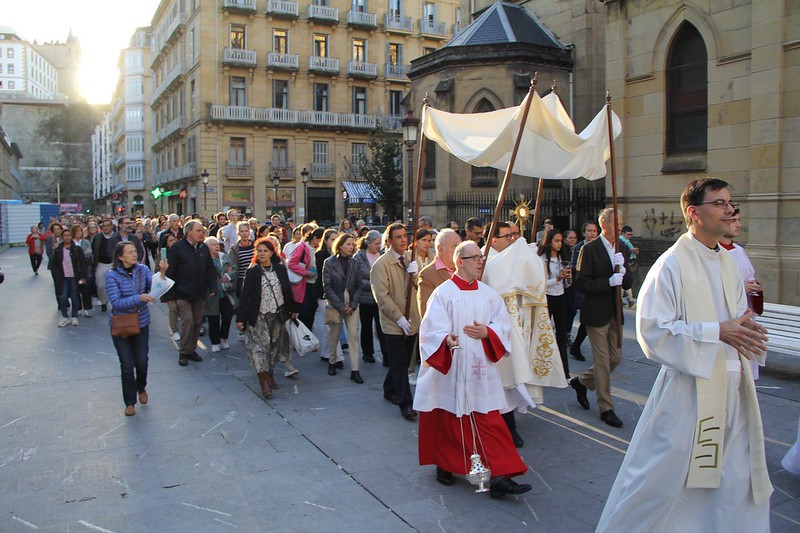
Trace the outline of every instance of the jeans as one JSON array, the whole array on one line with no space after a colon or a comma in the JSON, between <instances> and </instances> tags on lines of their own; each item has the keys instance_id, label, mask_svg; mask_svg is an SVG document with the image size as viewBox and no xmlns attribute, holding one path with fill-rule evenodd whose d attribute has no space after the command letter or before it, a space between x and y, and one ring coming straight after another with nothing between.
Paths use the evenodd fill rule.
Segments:
<instances>
[{"instance_id":1,"label":"jeans","mask_svg":"<svg viewBox=\"0 0 800 533\"><path fill-rule=\"evenodd\" d=\"M72 317L77 318L80 306L79 301L79 294L77 282L77 278L64 278L61 293L59 296L59 309L63 317L67 318L67 299L71 300L71 307Z\"/></svg>"},{"instance_id":2,"label":"jeans","mask_svg":"<svg viewBox=\"0 0 800 533\"><path fill-rule=\"evenodd\" d=\"M387 351L383 357L388 357L389 367L383 385L384 397L389 398L395 396L401 411L411 406L413 400L408 379L408 369L412 352L417 341L417 335L408 336L385 334L385 340Z\"/></svg>"},{"instance_id":3,"label":"jeans","mask_svg":"<svg viewBox=\"0 0 800 533\"><path fill-rule=\"evenodd\" d=\"M219 301L219 305L220 315L206 315L209 329L209 337L212 345L219 345L222 338L228 340L229 332L233 314L233 308L229 298L224 295Z\"/></svg>"},{"instance_id":4,"label":"jeans","mask_svg":"<svg viewBox=\"0 0 800 533\"><path fill-rule=\"evenodd\" d=\"M30 254L30 261L33 272L36 273L40 267L43 258L42 254Z\"/></svg>"},{"instance_id":5,"label":"jeans","mask_svg":"<svg viewBox=\"0 0 800 533\"><path fill-rule=\"evenodd\" d=\"M117 351L120 363L123 398L126 406L137 404L137 393L145 390L147 382L149 333L149 326L144 326L138 335L125 338L112 336L113 343Z\"/></svg>"},{"instance_id":6,"label":"jeans","mask_svg":"<svg viewBox=\"0 0 800 533\"><path fill-rule=\"evenodd\" d=\"M90 279L86 279L86 281L84 284L78 285L78 291L81 301L81 309L91 311L93 307L92 298L92 287Z\"/></svg>"}]
</instances>

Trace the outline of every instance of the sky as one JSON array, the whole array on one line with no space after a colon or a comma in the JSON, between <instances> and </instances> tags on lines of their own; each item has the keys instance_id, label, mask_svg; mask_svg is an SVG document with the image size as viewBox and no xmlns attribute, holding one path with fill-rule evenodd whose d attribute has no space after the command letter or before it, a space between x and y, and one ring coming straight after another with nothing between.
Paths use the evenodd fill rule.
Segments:
<instances>
[{"instance_id":1,"label":"sky","mask_svg":"<svg viewBox=\"0 0 800 533\"><path fill-rule=\"evenodd\" d=\"M66 41L70 29L80 41L82 56L80 85L84 98L91 104L109 104L118 78L117 62L120 50L128 45L130 37L137 27L149 25L160 0L48 0L26 1L0 0L0 26L10 26L27 41L33 42Z\"/></svg>"}]
</instances>

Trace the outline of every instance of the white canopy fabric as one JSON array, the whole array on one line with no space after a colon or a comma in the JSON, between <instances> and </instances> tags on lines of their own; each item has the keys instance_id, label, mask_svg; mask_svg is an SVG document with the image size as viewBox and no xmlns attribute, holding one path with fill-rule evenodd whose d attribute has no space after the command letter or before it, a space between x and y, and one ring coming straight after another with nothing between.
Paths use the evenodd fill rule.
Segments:
<instances>
[{"instance_id":1,"label":"white canopy fabric","mask_svg":"<svg viewBox=\"0 0 800 533\"><path fill-rule=\"evenodd\" d=\"M494 168L505 171L509 162L527 100L533 97L513 172L517 175L548 179L574 179L579 177L595 180L606 176L605 162L610 158L607 109L602 109L581 133L576 134L574 125L555 92L542 98L532 91L519 106L485 113L463 114L450 113L427 107L423 108L421 124L423 134L446 151L474 166ZM621 121L612 109L612 124L615 139L622 132Z\"/></svg>"}]
</instances>

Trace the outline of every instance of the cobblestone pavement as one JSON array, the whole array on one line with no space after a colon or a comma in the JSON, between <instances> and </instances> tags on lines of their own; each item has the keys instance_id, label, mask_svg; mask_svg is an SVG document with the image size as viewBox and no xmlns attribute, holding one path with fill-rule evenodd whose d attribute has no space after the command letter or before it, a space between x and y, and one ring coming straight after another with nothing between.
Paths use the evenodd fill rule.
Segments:
<instances>
[{"instance_id":1,"label":"cobblestone pavement","mask_svg":"<svg viewBox=\"0 0 800 533\"><path fill-rule=\"evenodd\" d=\"M168 334L165 306L152 306L148 406L138 406L135 417L124 417L118 365L105 313L81 319L78 327L56 328L58 318L49 271L33 277L24 248L14 248L0 255L6 281L0 287L0 497L0 531L240 531L457 532L487 530L506 531L585 532L593 531L658 368L644 358L634 339L632 314L625 329L625 361L612 376L618 412L626 427L616 430L601 423L591 394L592 410L579 409L572 389L546 391L545 405L517 421L526 443L520 451L531 470L522 479L534 486L525 496L492 501L487 494L476 494L463 479L446 488L435 481L433 468L418 466L416 425L401 418L397 408L382 399L383 366L362 364L363 386L350 382L348 370L330 378L316 352L294 361L301 373L295 380L278 377L280 387L267 402L260 397L257 380L234 333L230 349L183 368L177 365L177 349ZM766 373L758 384L767 437L767 463L776 490L772 498L772 531L797 531L800 524L800 479L782 471L780 460L796 437L800 394L797 365L791 357L781 373ZM573 372L580 371L592 361L571 363Z\"/></svg>"}]
</instances>

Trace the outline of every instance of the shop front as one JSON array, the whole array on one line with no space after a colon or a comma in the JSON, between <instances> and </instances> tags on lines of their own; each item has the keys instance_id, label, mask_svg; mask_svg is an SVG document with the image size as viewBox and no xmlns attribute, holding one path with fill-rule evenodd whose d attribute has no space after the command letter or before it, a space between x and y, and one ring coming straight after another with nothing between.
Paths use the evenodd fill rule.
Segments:
<instances>
[{"instance_id":1,"label":"shop front","mask_svg":"<svg viewBox=\"0 0 800 533\"><path fill-rule=\"evenodd\" d=\"M345 216L348 217L354 216L358 219L367 220L367 217L371 217L375 214L377 206L377 202L375 198L377 196L368 183L357 181L342 181L343 189L342 197L345 203Z\"/></svg>"},{"instance_id":2,"label":"shop front","mask_svg":"<svg viewBox=\"0 0 800 533\"><path fill-rule=\"evenodd\" d=\"M223 210L235 209L246 214L252 214L254 205L253 200L253 187L224 187L222 196L223 200Z\"/></svg>"},{"instance_id":3,"label":"shop front","mask_svg":"<svg viewBox=\"0 0 800 533\"><path fill-rule=\"evenodd\" d=\"M278 214L282 216L284 220L288 218L294 218L294 214L296 206L295 197L295 191L294 187L279 187L277 190L277 203L276 200L276 189L271 187L266 190L266 212L270 215Z\"/></svg>"}]
</instances>

